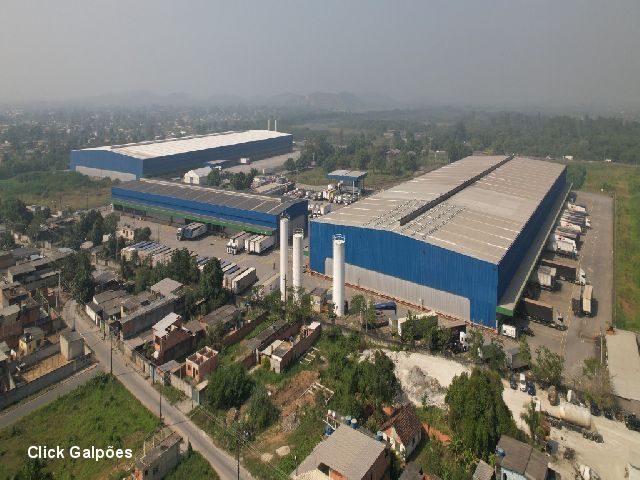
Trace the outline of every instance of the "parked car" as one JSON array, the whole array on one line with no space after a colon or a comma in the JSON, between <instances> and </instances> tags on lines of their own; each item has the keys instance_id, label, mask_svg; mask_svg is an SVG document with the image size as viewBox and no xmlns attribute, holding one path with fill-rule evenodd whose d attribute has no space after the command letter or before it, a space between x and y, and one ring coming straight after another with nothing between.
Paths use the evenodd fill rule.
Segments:
<instances>
[{"instance_id":1,"label":"parked car","mask_svg":"<svg viewBox=\"0 0 640 480\"><path fill-rule=\"evenodd\" d=\"M524 373L521 373L519 377L519 387L520 391L524 391L523 392L527 390L527 384L526 377Z\"/></svg>"},{"instance_id":2,"label":"parked car","mask_svg":"<svg viewBox=\"0 0 640 480\"><path fill-rule=\"evenodd\" d=\"M528 382L526 385L526 389L527 393L531 396L534 396L536 393L536 389L535 384L531 383L533 382Z\"/></svg>"},{"instance_id":3,"label":"parked car","mask_svg":"<svg viewBox=\"0 0 640 480\"><path fill-rule=\"evenodd\" d=\"M518 389L518 383L515 377L513 376L511 376L510 381L510 385L511 389L516 390Z\"/></svg>"},{"instance_id":4,"label":"parked car","mask_svg":"<svg viewBox=\"0 0 640 480\"><path fill-rule=\"evenodd\" d=\"M590 406L590 410L592 415L595 416L599 416L601 415L601 411L599 407L594 403L591 403Z\"/></svg>"},{"instance_id":5,"label":"parked car","mask_svg":"<svg viewBox=\"0 0 640 480\"><path fill-rule=\"evenodd\" d=\"M615 418L614 412L613 411L609 409L605 409L604 412L605 419L606 418L610 420L614 420Z\"/></svg>"},{"instance_id":6,"label":"parked car","mask_svg":"<svg viewBox=\"0 0 640 480\"><path fill-rule=\"evenodd\" d=\"M525 335L533 337L535 335L533 331L530 327L526 326L521 328L521 333Z\"/></svg>"},{"instance_id":7,"label":"parked car","mask_svg":"<svg viewBox=\"0 0 640 480\"><path fill-rule=\"evenodd\" d=\"M624 421L625 425L629 430L640 431L640 419L639 419L633 414L626 416Z\"/></svg>"}]
</instances>

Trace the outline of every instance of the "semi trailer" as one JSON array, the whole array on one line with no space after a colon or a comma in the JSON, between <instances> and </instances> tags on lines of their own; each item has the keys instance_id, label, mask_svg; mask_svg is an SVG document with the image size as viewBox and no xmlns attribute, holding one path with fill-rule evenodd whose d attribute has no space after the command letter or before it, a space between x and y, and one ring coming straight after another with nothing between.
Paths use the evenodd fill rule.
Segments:
<instances>
[{"instance_id":1,"label":"semi trailer","mask_svg":"<svg viewBox=\"0 0 640 480\"><path fill-rule=\"evenodd\" d=\"M550 254L543 254L540 260L540 264L546 266L554 268L556 271L557 278L562 280L571 282L580 285L586 285L586 275L583 269L579 268L579 266L570 260Z\"/></svg>"},{"instance_id":2,"label":"semi trailer","mask_svg":"<svg viewBox=\"0 0 640 480\"><path fill-rule=\"evenodd\" d=\"M586 285L582 288L581 295L581 312L583 315L590 316L593 314L593 289L592 285Z\"/></svg>"},{"instance_id":3,"label":"semi trailer","mask_svg":"<svg viewBox=\"0 0 640 480\"><path fill-rule=\"evenodd\" d=\"M247 232L243 231L238 233L231 237L227 244L226 251L230 254L235 255L245 250L245 240L254 234Z\"/></svg>"},{"instance_id":4,"label":"semi trailer","mask_svg":"<svg viewBox=\"0 0 640 480\"><path fill-rule=\"evenodd\" d=\"M557 288L556 275L556 269L552 267L548 266L542 265L532 272L531 276L529 280L532 283L539 286L544 289L550 290L554 290Z\"/></svg>"},{"instance_id":5,"label":"semi trailer","mask_svg":"<svg viewBox=\"0 0 640 480\"><path fill-rule=\"evenodd\" d=\"M207 232L207 225L202 223L191 223L185 226L177 228L176 235L178 241L185 240L194 239L203 235Z\"/></svg>"}]
</instances>

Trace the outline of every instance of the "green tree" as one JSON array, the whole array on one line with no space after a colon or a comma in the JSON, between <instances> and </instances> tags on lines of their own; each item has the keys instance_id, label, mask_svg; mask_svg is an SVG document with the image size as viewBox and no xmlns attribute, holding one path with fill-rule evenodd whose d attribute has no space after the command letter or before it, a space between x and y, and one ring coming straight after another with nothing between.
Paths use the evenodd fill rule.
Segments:
<instances>
[{"instance_id":1,"label":"green tree","mask_svg":"<svg viewBox=\"0 0 640 480\"><path fill-rule=\"evenodd\" d=\"M615 408L616 404L616 400L610 374L606 365L601 363L595 358L588 358L583 361L582 374L579 383L588 401L595 404L600 408L611 410Z\"/></svg>"},{"instance_id":2,"label":"green tree","mask_svg":"<svg viewBox=\"0 0 640 480\"><path fill-rule=\"evenodd\" d=\"M377 410L381 407L383 403L392 402L400 391L400 385L395 373L395 366L391 360L381 350L376 350L373 356L373 360L364 361L357 363L355 378L356 378L357 390L363 401L374 406Z\"/></svg>"},{"instance_id":3,"label":"green tree","mask_svg":"<svg viewBox=\"0 0 640 480\"><path fill-rule=\"evenodd\" d=\"M151 229L148 227L143 227L141 228L136 228L134 231L134 238L133 240L135 243L147 241L150 239L151 235Z\"/></svg>"},{"instance_id":4,"label":"green tree","mask_svg":"<svg viewBox=\"0 0 640 480\"><path fill-rule=\"evenodd\" d=\"M481 360L481 352L484 345L484 337L482 333L479 329L473 328L468 333L468 337L469 353L472 359L478 364Z\"/></svg>"},{"instance_id":5,"label":"green tree","mask_svg":"<svg viewBox=\"0 0 640 480\"><path fill-rule=\"evenodd\" d=\"M274 405L268 392L264 386L258 385L254 390L247 404L247 408L245 418L245 422L253 434L257 433L262 431L272 424L278 417L278 410Z\"/></svg>"},{"instance_id":6,"label":"green tree","mask_svg":"<svg viewBox=\"0 0 640 480\"><path fill-rule=\"evenodd\" d=\"M238 363L233 363L220 368L209 377L209 383L207 387L207 396L210 406L215 409L222 409L234 407L240 407L249 395L253 387L253 382L247 374L245 369Z\"/></svg>"},{"instance_id":7,"label":"green tree","mask_svg":"<svg viewBox=\"0 0 640 480\"><path fill-rule=\"evenodd\" d=\"M201 295L209 305L213 308L217 305L221 297L223 289L223 274L220 262L217 258L213 257L206 262L201 275L200 288Z\"/></svg>"},{"instance_id":8,"label":"green tree","mask_svg":"<svg viewBox=\"0 0 640 480\"><path fill-rule=\"evenodd\" d=\"M221 173L219 169L215 168L208 174L207 179L207 181L208 185L215 186L220 186L222 178L221 177Z\"/></svg>"},{"instance_id":9,"label":"green tree","mask_svg":"<svg viewBox=\"0 0 640 480\"><path fill-rule=\"evenodd\" d=\"M53 480L53 473L44 471L45 465L44 461L37 459L26 458L21 469L14 478L16 480Z\"/></svg>"},{"instance_id":10,"label":"green tree","mask_svg":"<svg viewBox=\"0 0 640 480\"><path fill-rule=\"evenodd\" d=\"M527 406L526 410L521 413L521 417L523 421L527 424L532 440L536 443L539 435L542 421L542 416L541 412L537 411L535 402L532 399Z\"/></svg>"},{"instance_id":11,"label":"green tree","mask_svg":"<svg viewBox=\"0 0 640 480\"><path fill-rule=\"evenodd\" d=\"M92 242L95 247L102 244L104 229L104 222L101 216L98 216L94 222L90 231L88 239Z\"/></svg>"},{"instance_id":12,"label":"green tree","mask_svg":"<svg viewBox=\"0 0 640 480\"><path fill-rule=\"evenodd\" d=\"M120 218L118 214L112 212L104 217L104 222L103 227L105 233L115 233L118 225L119 219Z\"/></svg>"},{"instance_id":13,"label":"green tree","mask_svg":"<svg viewBox=\"0 0 640 480\"><path fill-rule=\"evenodd\" d=\"M564 367L564 357L551 351L545 346L541 346L536 349L536 360L532 366L532 370L538 380L542 383L548 385L560 386Z\"/></svg>"},{"instance_id":14,"label":"green tree","mask_svg":"<svg viewBox=\"0 0 640 480\"><path fill-rule=\"evenodd\" d=\"M456 440L460 442L463 449L468 449L478 457L488 460L502 434L517 435L517 429L510 412L502 397L503 387L499 375L494 371L475 368L470 374L465 372L454 378L444 399L449 409L448 422Z\"/></svg>"},{"instance_id":15,"label":"green tree","mask_svg":"<svg viewBox=\"0 0 640 480\"><path fill-rule=\"evenodd\" d=\"M529 344L526 337L522 335L519 340L520 356L523 362L527 365L531 365L531 352Z\"/></svg>"},{"instance_id":16,"label":"green tree","mask_svg":"<svg viewBox=\"0 0 640 480\"><path fill-rule=\"evenodd\" d=\"M10 232L4 232L0 233L0 250L11 250L15 248L16 244L13 237Z\"/></svg>"},{"instance_id":17,"label":"green tree","mask_svg":"<svg viewBox=\"0 0 640 480\"><path fill-rule=\"evenodd\" d=\"M285 163L284 166L284 167L287 171L292 172L296 170L296 164L293 158L288 158Z\"/></svg>"},{"instance_id":18,"label":"green tree","mask_svg":"<svg viewBox=\"0 0 640 480\"><path fill-rule=\"evenodd\" d=\"M506 364L506 355L504 349L504 343L501 338L492 338L490 344L486 346L484 351L488 358L488 366L493 370L501 374L505 372Z\"/></svg>"}]
</instances>

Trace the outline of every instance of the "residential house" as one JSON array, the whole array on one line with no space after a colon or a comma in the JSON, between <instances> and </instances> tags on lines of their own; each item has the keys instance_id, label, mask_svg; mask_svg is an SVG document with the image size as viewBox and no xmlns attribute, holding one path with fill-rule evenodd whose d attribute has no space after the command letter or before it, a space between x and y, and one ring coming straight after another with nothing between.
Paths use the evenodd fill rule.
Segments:
<instances>
[{"instance_id":1,"label":"residential house","mask_svg":"<svg viewBox=\"0 0 640 480\"><path fill-rule=\"evenodd\" d=\"M175 311L182 312L184 308L184 285L170 278L164 278L164 279L151 286L150 291L157 297L167 297L171 295L175 296L177 299L175 309Z\"/></svg>"},{"instance_id":2,"label":"residential house","mask_svg":"<svg viewBox=\"0 0 640 480\"><path fill-rule=\"evenodd\" d=\"M399 478L399 480L424 480L425 476L423 472L422 467L414 461L408 463Z\"/></svg>"},{"instance_id":3,"label":"residential house","mask_svg":"<svg viewBox=\"0 0 640 480\"><path fill-rule=\"evenodd\" d=\"M133 241L135 236L135 228L130 226L131 225L123 225L116 230L116 237L118 237L123 238L127 240Z\"/></svg>"},{"instance_id":4,"label":"residential house","mask_svg":"<svg viewBox=\"0 0 640 480\"><path fill-rule=\"evenodd\" d=\"M381 480L390 478L389 468L390 468L391 455L385 443L376 440L362 432L346 425L341 424L332 434L318 444L309 455L302 462L296 470L297 474L293 478L300 479L355 480Z\"/></svg>"},{"instance_id":5,"label":"residential house","mask_svg":"<svg viewBox=\"0 0 640 480\"><path fill-rule=\"evenodd\" d=\"M276 339L266 348L259 353L263 356L270 358L270 369L277 373L284 371L289 364L302 355L312 346L320 335L321 327L319 322L313 322L307 326L303 326L299 334L292 341Z\"/></svg>"},{"instance_id":6,"label":"residential house","mask_svg":"<svg viewBox=\"0 0 640 480\"><path fill-rule=\"evenodd\" d=\"M10 251L0 251L0 269L6 269L6 268L14 266L16 262L14 257Z\"/></svg>"},{"instance_id":7,"label":"residential house","mask_svg":"<svg viewBox=\"0 0 640 480\"><path fill-rule=\"evenodd\" d=\"M120 305L128 295L126 291L122 290L107 290L93 296L92 301L87 303L85 306L85 311L95 324L99 325L101 321L105 321L120 318L121 314Z\"/></svg>"},{"instance_id":8,"label":"residential house","mask_svg":"<svg viewBox=\"0 0 640 480\"><path fill-rule=\"evenodd\" d=\"M212 372L218 367L218 352L210 347L206 346L205 347L186 358L186 375L192 378L198 382L204 381L208 376Z\"/></svg>"},{"instance_id":9,"label":"residential house","mask_svg":"<svg viewBox=\"0 0 640 480\"><path fill-rule=\"evenodd\" d=\"M549 476L550 471L548 467L547 457L542 453L530 445L526 444L506 435L502 435L496 448L496 459L495 472L497 480L546 480Z\"/></svg>"},{"instance_id":10,"label":"residential house","mask_svg":"<svg viewBox=\"0 0 640 480\"><path fill-rule=\"evenodd\" d=\"M44 345L45 337L43 330L38 327L29 327L24 329L24 331L19 341L18 349L20 356L25 356L31 354Z\"/></svg>"},{"instance_id":11,"label":"residential house","mask_svg":"<svg viewBox=\"0 0 640 480\"><path fill-rule=\"evenodd\" d=\"M197 184L195 185L207 184L207 177L214 169L210 166L207 166L191 170L184 174L183 179L183 183L190 184Z\"/></svg>"},{"instance_id":12,"label":"residential house","mask_svg":"<svg viewBox=\"0 0 640 480\"><path fill-rule=\"evenodd\" d=\"M170 278L165 278L150 287L150 291L157 296L167 296L172 294L178 296L182 294L183 284Z\"/></svg>"},{"instance_id":13,"label":"residential house","mask_svg":"<svg viewBox=\"0 0 640 480\"><path fill-rule=\"evenodd\" d=\"M328 290L326 288L316 287L310 293L312 308L313 312L320 313L326 304L327 302L327 294Z\"/></svg>"},{"instance_id":14,"label":"residential house","mask_svg":"<svg viewBox=\"0 0 640 480\"><path fill-rule=\"evenodd\" d=\"M20 304L27 299L30 295L29 291L22 286L19 282L13 282L7 283L0 284L0 308L4 308L13 305Z\"/></svg>"},{"instance_id":15,"label":"residential house","mask_svg":"<svg viewBox=\"0 0 640 480\"><path fill-rule=\"evenodd\" d=\"M482 460L479 460L473 475L472 480L494 480L494 470L491 465L488 464Z\"/></svg>"},{"instance_id":16,"label":"residential house","mask_svg":"<svg viewBox=\"0 0 640 480\"><path fill-rule=\"evenodd\" d=\"M167 315L153 326L154 342L154 352L153 356L157 363L162 363L179 357L191 351L195 348L195 337L192 333L182 326L182 316L172 312Z\"/></svg>"},{"instance_id":17,"label":"residential house","mask_svg":"<svg viewBox=\"0 0 640 480\"><path fill-rule=\"evenodd\" d=\"M134 476L136 480L162 480L170 471L176 467L180 460L180 444L182 439L177 433L172 433L149 451L135 463Z\"/></svg>"},{"instance_id":18,"label":"residential house","mask_svg":"<svg viewBox=\"0 0 640 480\"><path fill-rule=\"evenodd\" d=\"M84 354L84 341L81 335L77 331L73 331L69 329L66 329L61 332L59 337L60 341L60 350L63 357L68 361Z\"/></svg>"},{"instance_id":19,"label":"residential house","mask_svg":"<svg viewBox=\"0 0 640 480\"><path fill-rule=\"evenodd\" d=\"M390 443L392 449L398 454L401 459L405 461L411 454L419 444L422 439L422 425L416 413L415 407L411 404L407 404L400 407L382 426L380 430L383 432L383 438Z\"/></svg>"},{"instance_id":20,"label":"residential house","mask_svg":"<svg viewBox=\"0 0 640 480\"><path fill-rule=\"evenodd\" d=\"M0 310L0 341L5 341L12 349L17 349L21 335L26 327L38 327L43 328L49 331L51 327L51 318L43 311L41 311L40 305L29 296L18 304L13 304L1 309Z\"/></svg>"},{"instance_id":21,"label":"residential house","mask_svg":"<svg viewBox=\"0 0 640 480\"><path fill-rule=\"evenodd\" d=\"M132 313L114 322L114 328L120 332L121 339L125 340L135 336L139 333L148 329L160 320L173 311L177 298L173 295L166 297L157 299L146 305L139 308Z\"/></svg>"},{"instance_id":22,"label":"residential house","mask_svg":"<svg viewBox=\"0 0 640 480\"><path fill-rule=\"evenodd\" d=\"M238 326L238 323L240 319L240 310L234 305L225 305L220 307L201 318L200 322L206 325L207 331L212 331L218 327L222 328L223 334Z\"/></svg>"}]
</instances>

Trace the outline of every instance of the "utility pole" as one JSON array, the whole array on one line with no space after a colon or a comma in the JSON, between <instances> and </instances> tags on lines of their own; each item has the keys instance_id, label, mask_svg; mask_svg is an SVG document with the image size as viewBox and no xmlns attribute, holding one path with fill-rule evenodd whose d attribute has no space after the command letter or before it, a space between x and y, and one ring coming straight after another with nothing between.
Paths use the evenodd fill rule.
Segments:
<instances>
[{"instance_id":1,"label":"utility pole","mask_svg":"<svg viewBox=\"0 0 640 480\"><path fill-rule=\"evenodd\" d=\"M160 395L159 408L159 416L162 423L162 388L163 384L161 383Z\"/></svg>"},{"instance_id":2,"label":"utility pole","mask_svg":"<svg viewBox=\"0 0 640 480\"><path fill-rule=\"evenodd\" d=\"M113 341L112 343L113 337L111 330L110 333L110 374L113 374ZM75 322L75 318L74 316L74 320Z\"/></svg>"},{"instance_id":3,"label":"utility pole","mask_svg":"<svg viewBox=\"0 0 640 480\"><path fill-rule=\"evenodd\" d=\"M240 441L238 436L237 439L237 480L240 480Z\"/></svg>"}]
</instances>

